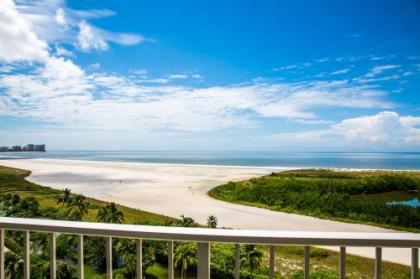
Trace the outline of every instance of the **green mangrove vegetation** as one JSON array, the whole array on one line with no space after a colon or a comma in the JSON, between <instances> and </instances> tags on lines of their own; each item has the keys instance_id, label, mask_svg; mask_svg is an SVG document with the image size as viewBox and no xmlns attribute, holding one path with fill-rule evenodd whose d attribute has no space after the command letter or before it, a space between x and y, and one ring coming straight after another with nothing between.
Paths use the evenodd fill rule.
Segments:
<instances>
[{"instance_id":1,"label":"green mangrove vegetation","mask_svg":"<svg viewBox=\"0 0 420 279\"><path fill-rule=\"evenodd\" d=\"M200 226L192 218L184 216L176 219L126 207L113 203L108 203L72 193L69 189L57 190L31 183L25 179L30 173L29 171L0 167L0 216L41 218L98 222L193 227ZM267 246L241 245L241 278L249 279L253 278L268 279L268 250ZM113 278L135 278L136 256L135 240L115 238L113 242ZM160 241L145 241L143 243L143 265L145 278L167 278L167 243ZM106 261L105 256L105 239L100 237L85 237L85 279L100 279L105 278ZM23 233L14 231L6 231L5 244L6 248L5 259L6 279L22 279L23 265ZM303 247L276 247L276 258L277 278L303 278L302 268L303 264ZM77 248L75 236L60 234L57 238L58 279L76 278ZM49 278L49 246L47 234L31 232L31 278L42 279ZM311 279L323 279L338 278L337 270L339 255L335 252L317 248L313 248L310 253ZM197 243L176 242L174 247L175 255L175 278L196 278L197 264ZM211 278L233 278L235 247L230 244L211 244ZM373 278L374 260L349 255L347 259L348 278ZM403 278L410 278L410 270L408 266L384 262L382 277L386 279ZM218 221L216 216L210 215L207 220L207 227L217 229Z\"/></svg>"},{"instance_id":2,"label":"green mangrove vegetation","mask_svg":"<svg viewBox=\"0 0 420 279\"><path fill-rule=\"evenodd\" d=\"M239 203L282 211L344 221L366 223L398 229L420 232L420 207L402 203L399 201L420 199L420 172L365 171L343 171L308 169L274 173L270 175L239 182L231 182L212 189L209 193L212 197L230 202Z\"/></svg>"}]
</instances>

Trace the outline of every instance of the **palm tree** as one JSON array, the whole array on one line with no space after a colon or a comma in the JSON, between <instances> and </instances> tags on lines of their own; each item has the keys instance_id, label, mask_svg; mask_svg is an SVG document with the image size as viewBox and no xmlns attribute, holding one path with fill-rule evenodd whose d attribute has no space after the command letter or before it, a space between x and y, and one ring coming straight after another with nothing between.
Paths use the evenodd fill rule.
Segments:
<instances>
[{"instance_id":1,"label":"palm tree","mask_svg":"<svg viewBox=\"0 0 420 279\"><path fill-rule=\"evenodd\" d=\"M71 195L71 190L69 188L65 188L57 199L57 203L60 204L66 205L70 204L72 198Z\"/></svg>"},{"instance_id":2,"label":"palm tree","mask_svg":"<svg viewBox=\"0 0 420 279\"><path fill-rule=\"evenodd\" d=\"M85 199L85 197L81 195L78 195L71 199L70 205L69 203L67 213L70 219L81 220L82 220L83 216L87 214L89 209L90 205Z\"/></svg>"},{"instance_id":3,"label":"palm tree","mask_svg":"<svg viewBox=\"0 0 420 279\"><path fill-rule=\"evenodd\" d=\"M182 243L177 246L175 250L175 266L181 267L181 279L185 278L187 270L198 261L196 259L196 254L197 250L196 245L193 243Z\"/></svg>"},{"instance_id":4,"label":"palm tree","mask_svg":"<svg viewBox=\"0 0 420 279\"><path fill-rule=\"evenodd\" d=\"M124 215L122 211L118 210L116 204L112 202L99 210L97 214L97 221L101 222L110 223L123 223L124 221Z\"/></svg>"},{"instance_id":5,"label":"palm tree","mask_svg":"<svg viewBox=\"0 0 420 279\"><path fill-rule=\"evenodd\" d=\"M72 278L72 276L76 271L75 267L61 260L58 260L57 263L57 278L60 279L68 278Z\"/></svg>"},{"instance_id":6,"label":"palm tree","mask_svg":"<svg viewBox=\"0 0 420 279\"><path fill-rule=\"evenodd\" d=\"M256 245L245 245L246 261L250 270L251 276L253 273L254 269L258 268L260 266L263 255L263 253L258 249Z\"/></svg>"},{"instance_id":7,"label":"palm tree","mask_svg":"<svg viewBox=\"0 0 420 279\"><path fill-rule=\"evenodd\" d=\"M135 278L136 272L136 243L134 240L124 239L119 239L114 246L116 251L115 256L118 259L122 259L124 263L125 266L122 272L124 276L124 278Z\"/></svg>"},{"instance_id":8,"label":"palm tree","mask_svg":"<svg viewBox=\"0 0 420 279\"><path fill-rule=\"evenodd\" d=\"M210 215L207 220L207 224L209 228L217 228L218 221L216 216L212 215Z\"/></svg>"},{"instance_id":9,"label":"palm tree","mask_svg":"<svg viewBox=\"0 0 420 279\"><path fill-rule=\"evenodd\" d=\"M44 233L32 233L31 236L32 248L34 251L34 252L38 254L39 253L43 256L48 256L49 252L49 246L48 235Z\"/></svg>"},{"instance_id":10,"label":"palm tree","mask_svg":"<svg viewBox=\"0 0 420 279\"><path fill-rule=\"evenodd\" d=\"M179 216L181 217L181 226L184 227L197 227L197 226L196 222L192 218L184 216L184 215Z\"/></svg>"},{"instance_id":11,"label":"palm tree","mask_svg":"<svg viewBox=\"0 0 420 279\"><path fill-rule=\"evenodd\" d=\"M11 206L16 206L20 201L21 200L19 195L15 194L14 194L11 199Z\"/></svg>"},{"instance_id":12,"label":"palm tree","mask_svg":"<svg viewBox=\"0 0 420 279\"><path fill-rule=\"evenodd\" d=\"M12 252L8 252L6 253L5 254L5 278L13 279L17 279L21 278L21 274L23 274L23 261L21 257L20 257L16 254Z\"/></svg>"}]
</instances>

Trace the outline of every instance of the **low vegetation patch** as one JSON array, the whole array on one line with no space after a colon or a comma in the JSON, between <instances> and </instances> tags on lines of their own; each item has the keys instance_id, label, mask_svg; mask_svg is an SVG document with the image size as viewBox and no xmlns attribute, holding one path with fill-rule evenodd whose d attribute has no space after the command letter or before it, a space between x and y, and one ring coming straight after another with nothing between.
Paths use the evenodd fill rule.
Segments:
<instances>
[{"instance_id":1,"label":"low vegetation patch","mask_svg":"<svg viewBox=\"0 0 420 279\"><path fill-rule=\"evenodd\" d=\"M277 173L262 177L239 182L231 182L212 189L209 193L212 197L227 201L268 208L274 210L297 213L306 215L352 222L370 223L381 226L418 232L420 231L420 207L411 206L397 202L403 199L420 199L420 172L363 171L350 172L346 171L320 170L297 170Z\"/></svg>"}]
</instances>

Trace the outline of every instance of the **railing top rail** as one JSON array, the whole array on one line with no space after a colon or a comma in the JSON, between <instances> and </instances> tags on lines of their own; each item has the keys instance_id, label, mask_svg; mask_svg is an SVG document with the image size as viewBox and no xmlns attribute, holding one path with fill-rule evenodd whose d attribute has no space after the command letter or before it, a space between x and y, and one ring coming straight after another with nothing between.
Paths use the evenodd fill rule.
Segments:
<instances>
[{"instance_id":1,"label":"railing top rail","mask_svg":"<svg viewBox=\"0 0 420 279\"><path fill-rule=\"evenodd\" d=\"M272 244L307 245L330 246L353 246L406 247L411 248L420 247L420 234L412 233L375 233L343 232L288 231L247 230L192 228L133 225L82 222L36 219L0 217L0 228L14 230L26 230L40 232L53 232L71 234L78 234L100 236L108 236L126 238L138 238L154 240L208 242L237 243Z\"/></svg>"}]
</instances>

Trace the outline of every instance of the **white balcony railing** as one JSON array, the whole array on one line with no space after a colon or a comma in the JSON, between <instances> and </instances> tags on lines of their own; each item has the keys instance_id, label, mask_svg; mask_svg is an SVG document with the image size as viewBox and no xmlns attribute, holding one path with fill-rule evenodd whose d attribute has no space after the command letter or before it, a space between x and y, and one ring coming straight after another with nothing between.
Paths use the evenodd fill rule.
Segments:
<instances>
[{"instance_id":1,"label":"white balcony railing","mask_svg":"<svg viewBox=\"0 0 420 279\"><path fill-rule=\"evenodd\" d=\"M55 241L57 233L77 235L78 242L78 278L83 279L83 236L101 236L106 238L107 278L112 279L112 237L137 239L137 278L142 278L142 239L168 241L168 278L172 279L174 275L173 254L173 245L174 241L198 242L198 248L197 256L198 262L198 278L210 278L210 243L231 243L236 244L235 262L235 278L239 278L240 270L240 244L264 244L270 246L269 274L270 278L274 278L275 245L304 245L304 279L309 278L309 256L310 246L340 246L339 278L345 278L346 247L353 246L376 247L375 272L375 279L381 278L382 247L390 247L409 248L412 252L411 279L418 279L418 247L420 247L420 234L400 233L361 233L327 232L275 231L214 229L198 228L165 227L134 225L128 225L62 221L19 218L0 218L0 279L4 279L4 242L5 230L13 230L24 231L24 279L30 279L30 232L45 232L50 234L50 261L51 271L50 278L56 279L56 250Z\"/></svg>"}]
</instances>

